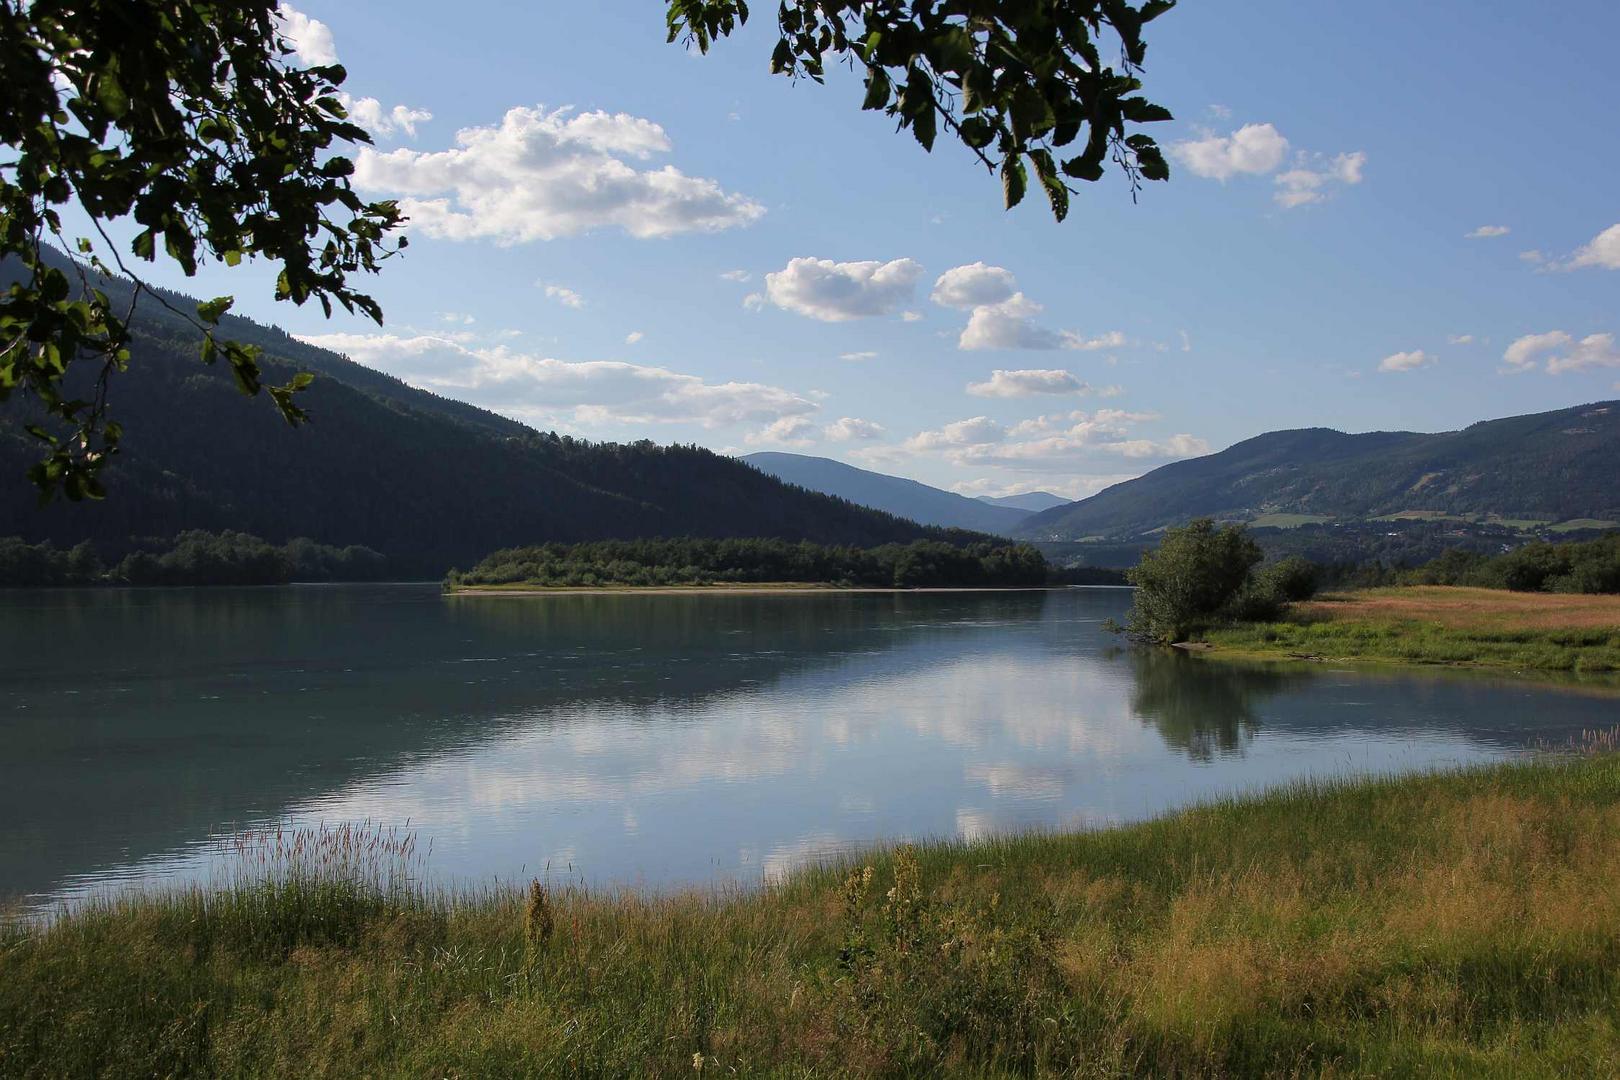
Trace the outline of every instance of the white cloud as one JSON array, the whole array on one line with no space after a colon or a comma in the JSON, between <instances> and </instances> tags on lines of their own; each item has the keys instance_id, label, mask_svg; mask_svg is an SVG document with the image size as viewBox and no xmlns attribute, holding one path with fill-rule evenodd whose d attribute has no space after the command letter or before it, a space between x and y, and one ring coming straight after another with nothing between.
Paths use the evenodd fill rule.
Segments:
<instances>
[{"instance_id":1,"label":"white cloud","mask_svg":"<svg viewBox=\"0 0 1620 1080\"><path fill-rule=\"evenodd\" d=\"M969 384L966 389L970 395L985 397L1014 398L1042 395L1091 393L1093 388L1070 372L1059 369L1029 369L1011 370L995 369L988 381Z\"/></svg>"},{"instance_id":2,"label":"white cloud","mask_svg":"<svg viewBox=\"0 0 1620 1080\"><path fill-rule=\"evenodd\" d=\"M929 450L953 447L965 447L995 443L1005 439L1006 432L1002 425L983 415L943 425L941 429L920 432L906 441L905 446L913 450Z\"/></svg>"},{"instance_id":3,"label":"white cloud","mask_svg":"<svg viewBox=\"0 0 1620 1080\"><path fill-rule=\"evenodd\" d=\"M719 276L724 280L740 283L749 281L752 275L749 271L737 269L722 272Z\"/></svg>"},{"instance_id":4,"label":"white cloud","mask_svg":"<svg viewBox=\"0 0 1620 1080\"><path fill-rule=\"evenodd\" d=\"M744 441L750 445L778 445L796 448L804 448L813 445L815 440L816 426L810 421L801 416L788 416L775 421L762 430L744 435Z\"/></svg>"},{"instance_id":5,"label":"white cloud","mask_svg":"<svg viewBox=\"0 0 1620 1080\"><path fill-rule=\"evenodd\" d=\"M1169 459L1201 455L1211 451L1207 441L1183 432L1160 440L1129 437L1134 425L1159 419L1157 414L1104 408L1093 413L1075 412L1025 420L1005 432L1007 439L923 448L942 448L951 462L961 467L994 466L1023 471L1048 471L1065 468L1080 469L1100 458L1121 457L1129 459Z\"/></svg>"},{"instance_id":6,"label":"white cloud","mask_svg":"<svg viewBox=\"0 0 1620 1080\"><path fill-rule=\"evenodd\" d=\"M626 335L625 342L628 345L634 345L643 340L645 336L644 332L638 330L633 331Z\"/></svg>"},{"instance_id":7,"label":"white cloud","mask_svg":"<svg viewBox=\"0 0 1620 1080\"><path fill-rule=\"evenodd\" d=\"M922 320L924 316L920 312L908 310L901 313L901 317L902 321L909 323Z\"/></svg>"},{"instance_id":8,"label":"white cloud","mask_svg":"<svg viewBox=\"0 0 1620 1080\"><path fill-rule=\"evenodd\" d=\"M1090 339L1071 331L1054 331L1039 325L1033 320L1045 309L1018 290L1015 276L1005 268L978 262L952 268L937 278L930 298L939 305L972 312L958 340L958 348L965 350L1027 349L1042 350L1062 348L1087 351L1120 347L1127 343L1124 334L1116 330Z\"/></svg>"},{"instance_id":9,"label":"white cloud","mask_svg":"<svg viewBox=\"0 0 1620 1080\"><path fill-rule=\"evenodd\" d=\"M553 299L563 306L578 310L584 307L586 303L582 296L572 289L554 284L545 284L544 289L545 295L549 298Z\"/></svg>"},{"instance_id":10,"label":"white cloud","mask_svg":"<svg viewBox=\"0 0 1620 1080\"><path fill-rule=\"evenodd\" d=\"M848 352L840 354L839 359L849 362L864 362L877 358L879 354L874 351L857 351L855 352Z\"/></svg>"},{"instance_id":11,"label":"white cloud","mask_svg":"<svg viewBox=\"0 0 1620 1080\"><path fill-rule=\"evenodd\" d=\"M1463 334L1461 335L1451 335L1447 337L1448 344L1455 346L1464 346L1473 344L1475 340L1474 334Z\"/></svg>"},{"instance_id":12,"label":"white cloud","mask_svg":"<svg viewBox=\"0 0 1620 1080\"><path fill-rule=\"evenodd\" d=\"M456 133L456 148L430 153L398 148L385 154L365 147L356 158L355 183L362 188L401 196L401 207L415 227L434 237L457 240L491 239L504 244L546 240L614 227L640 239L698 231L716 231L748 224L764 214L763 207L744 196L724 191L716 181L688 176L672 167L639 170L621 159L644 159L672 148L663 128L650 121L621 113L590 112L571 116L571 109L511 108L497 127L471 127Z\"/></svg>"},{"instance_id":13,"label":"white cloud","mask_svg":"<svg viewBox=\"0 0 1620 1080\"><path fill-rule=\"evenodd\" d=\"M1183 329L1178 331L1180 339L1182 352L1189 353L1193 351L1192 342L1187 330Z\"/></svg>"},{"instance_id":14,"label":"white cloud","mask_svg":"<svg viewBox=\"0 0 1620 1080\"><path fill-rule=\"evenodd\" d=\"M1546 261L1546 257L1542 251L1535 249L1520 252L1518 258L1522 261L1532 265L1540 265Z\"/></svg>"},{"instance_id":15,"label":"white cloud","mask_svg":"<svg viewBox=\"0 0 1620 1080\"><path fill-rule=\"evenodd\" d=\"M778 307L821 321L839 322L891 314L908 302L923 271L922 265L908 257L884 262L875 261L836 262L828 259L798 257L790 260L784 269L766 274L766 298Z\"/></svg>"},{"instance_id":16,"label":"white cloud","mask_svg":"<svg viewBox=\"0 0 1620 1080\"><path fill-rule=\"evenodd\" d=\"M1099 448L1108 453L1114 453L1129 458L1172 458L1176 459L1206 455L1212 451L1208 441L1183 432L1162 440L1139 439L1100 444Z\"/></svg>"},{"instance_id":17,"label":"white cloud","mask_svg":"<svg viewBox=\"0 0 1620 1080\"><path fill-rule=\"evenodd\" d=\"M440 336L336 333L301 337L305 342L346 354L359 363L394 374L414 386L466 400L531 423L550 424L565 422L589 426L690 422L709 429L743 423L764 423L815 413L820 408L812 398L779 387L747 382L710 383L699 377L662 368L615 361L570 361L532 356L501 346L473 348Z\"/></svg>"},{"instance_id":18,"label":"white cloud","mask_svg":"<svg viewBox=\"0 0 1620 1080\"><path fill-rule=\"evenodd\" d=\"M1540 334L1526 335L1514 341L1503 354L1509 372L1516 373L1531 371L1545 354L1545 372L1554 375L1610 367L1620 367L1620 350L1612 333L1595 333L1578 340L1565 331L1556 330Z\"/></svg>"},{"instance_id":19,"label":"white cloud","mask_svg":"<svg viewBox=\"0 0 1620 1080\"><path fill-rule=\"evenodd\" d=\"M424 109L418 109L403 105L386 108L374 97L353 98L349 94L340 92L338 96L352 121L376 137L390 137L402 132L410 138L416 137L418 124L432 120L432 113Z\"/></svg>"},{"instance_id":20,"label":"white cloud","mask_svg":"<svg viewBox=\"0 0 1620 1080\"><path fill-rule=\"evenodd\" d=\"M1567 269L1589 268L1620 269L1620 223L1606 229L1591 241L1576 252L1566 265Z\"/></svg>"},{"instance_id":21,"label":"white cloud","mask_svg":"<svg viewBox=\"0 0 1620 1080\"><path fill-rule=\"evenodd\" d=\"M975 307L959 338L959 348L965 350L1016 349L1056 349L1064 342L1061 335L1036 324L1032 319L1044 310L1042 305L1030 300L1020 292L1000 303Z\"/></svg>"},{"instance_id":22,"label":"white cloud","mask_svg":"<svg viewBox=\"0 0 1620 1080\"><path fill-rule=\"evenodd\" d=\"M1361 183L1366 157L1365 153L1359 152L1342 153L1328 160L1319 155L1313 158L1302 155L1296 167L1278 175L1274 181L1278 188L1273 201L1287 209L1327 201L1333 185L1353 185Z\"/></svg>"},{"instance_id":23,"label":"white cloud","mask_svg":"<svg viewBox=\"0 0 1620 1080\"><path fill-rule=\"evenodd\" d=\"M1200 139L1182 141L1172 145L1171 154L1196 176L1224 181L1240 174L1262 174L1271 172L1281 165L1289 149L1289 143L1271 123L1245 125L1229 135L1223 136L1212 133Z\"/></svg>"},{"instance_id":24,"label":"white cloud","mask_svg":"<svg viewBox=\"0 0 1620 1080\"><path fill-rule=\"evenodd\" d=\"M1382 359L1379 364L1378 370L1382 372L1403 372L1410 371L1435 362L1435 357L1421 350L1413 350L1394 353Z\"/></svg>"},{"instance_id":25,"label":"white cloud","mask_svg":"<svg viewBox=\"0 0 1620 1080\"><path fill-rule=\"evenodd\" d=\"M475 317L469 314L454 312L441 312L437 314L443 322L456 323L464 325L473 325L476 321Z\"/></svg>"},{"instance_id":26,"label":"white cloud","mask_svg":"<svg viewBox=\"0 0 1620 1080\"><path fill-rule=\"evenodd\" d=\"M853 417L843 417L823 429L823 434L826 439L834 442L867 441L880 438L886 431L884 427L872 421Z\"/></svg>"},{"instance_id":27,"label":"white cloud","mask_svg":"<svg viewBox=\"0 0 1620 1080\"><path fill-rule=\"evenodd\" d=\"M1508 235L1511 231L1510 227L1502 225L1482 225L1466 234L1464 238L1471 239L1495 238Z\"/></svg>"},{"instance_id":28,"label":"white cloud","mask_svg":"<svg viewBox=\"0 0 1620 1080\"><path fill-rule=\"evenodd\" d=\"M331 28L325 23L307 16L288 5L282 3L277 10L277 15L282 24L281 33L293 48L298 59L308 66L328 66L339 62Z\"/></svg>"},{"instance_id":29,"label":"white cloud","mask_svg":"<svg viewBox=\"0 0 1620 1080\"><path fill-rule=\"evenodd\" d=\"M1011 272L1001 267L988 265L981 261L952 268L937 278L930 297L936 304L963 310L970 310L980 306L1000 304L1010 299L1017 292L1016 281Z\"/></svg>"}]
</instances>

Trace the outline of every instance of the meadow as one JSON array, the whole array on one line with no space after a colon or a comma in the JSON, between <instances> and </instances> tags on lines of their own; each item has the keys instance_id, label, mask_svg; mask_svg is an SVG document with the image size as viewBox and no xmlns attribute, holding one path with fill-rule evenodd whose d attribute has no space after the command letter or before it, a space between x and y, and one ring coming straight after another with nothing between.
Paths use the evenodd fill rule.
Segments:
<instances>
[{"instance_id":1,"label":"meadow","mask_svg":"<svg viewBox=\"0 0 1620 1080\"><path fill-rule=\"evenodd\" d=\"M422 887L420 856L402 833L259 834L241 840L238 878L219 888L112 898L42 921L12 920L0 934L0 1076L300 1075L975 1075L1615 1075L1620 1059L1620 756L1555 754L1448 774L1301 785L1195 808L1135 827L899 847L796 872L763 888L660 895L558 887L447 893Z\"/></svg>"},{"instance_id":2,"label":"meadow","mask_svg":"<svg viewBox=\"0 0 1620 1080\"><path fill-rule=\"evenodd\" d=\"M1325 595L1315 600L1291 604L1277 619L1215 627L1202 636L1218 655L1377 661L1598 674L1620 672L1620 595L1551 594L1452 586L1402 586Z\"/></svg>"}]
</instances>

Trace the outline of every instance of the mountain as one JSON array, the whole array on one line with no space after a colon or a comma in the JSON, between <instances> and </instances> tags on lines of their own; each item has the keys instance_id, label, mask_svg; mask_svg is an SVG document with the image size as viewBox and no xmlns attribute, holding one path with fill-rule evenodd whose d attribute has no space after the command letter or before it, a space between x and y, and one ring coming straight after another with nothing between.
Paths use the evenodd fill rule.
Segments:
<instances>
[{"instance_id":1,"label":"mountain","mask_svg":"<svg viewBox=\"0 0 1620 1080\"><path fill-rule=\"evenodd\" d=\"M1170 464L1080 501L1031 516L1016 531L1024 538L1047 540L1135 537L1200 516L1265 524L1298 524L1302 521L1441 518L1554 524L1581 520L1620 521L1620 401L1606 401L1549 412L1480 422L1460 431L1431 434L1404 432L1345 433L1321 428L1278 431L1251 438L1216 454Z\"/></svg>"},{"instance_id":2,"label":"mountain","mask_svg":"<svg viewBox=\"0 0 1620 1080\"><path fill-rule=\"evenodd\" d=\"M241 396L225 363L207 367L198 360L196 332L184 321L148 299L135 319L129 372L113 376L109 405L125 431L121 452L104 475L110 496L100 503L37 505L37 494L24 475L40 448L25 431L29 403L15 398L0 410L0 535L65 546L89 539L106 559L118 559L145 538L171 537L187 529L243 530L277 543L300 536L331 545L361 544L386 554L393 573L437 577L453 566L469 566L494 549L542 542L663 536L768 537L865 546L948 534L843 500L791 486L733 459L694 446L597 443L541 432L475 407L440 397L249 320L227 316L222 335L263 346L266 382L284 382L298 369L318 376L299 400L313 418L308 426L289 428L266 399ZM194 310L196 300L171 293L165 298L182 311ZM117 301L128 284L114 281L104 285Z\"/></svg>"},{"instance_id":3,"label":"mountain","mask_svg":"<svg viewBox=\"0 0 1620 1080\"><path fill-rule=\"evenodd\" d=\"M988 505L976 499L934 488L916 481L864 470L831 459L780 452L761 452L743 456L741 460L788 483L933 526L959 528L1008 536L1028 515L1027 511L1001 506Z\"/></svg>"},{"instance_id":4,"label":"mountain","mask_svg":"<svg viewBox=\"0 0 1620 1080\"><path fill-rule=\"evenodd\" d=\"M997 497L982 495L976 497L979 501L998 506L1012 508L1034 513L1040 512L1061 505L1066 505L1073 501L1045 491L1034 491L1014 495Z\"/></svg>"}]
</instances>

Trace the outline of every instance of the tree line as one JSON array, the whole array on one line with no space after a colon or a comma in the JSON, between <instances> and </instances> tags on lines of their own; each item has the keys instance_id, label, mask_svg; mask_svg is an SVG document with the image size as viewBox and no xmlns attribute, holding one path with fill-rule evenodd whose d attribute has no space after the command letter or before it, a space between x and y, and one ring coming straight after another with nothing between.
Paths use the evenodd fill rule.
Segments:
<instances>
[{"instance_id":1,"label":"tree line","mask_svg":"<svg viewBox=\"0 0 1620 1080\"><path fill-rule=\"evenodd\" d=\"M1584 541L1530 543L1495 556L1466 548L1455 548L1416 568L1392 567L1380 563L1326 568L1294 555L1266 564L1264 552L1243 525L1219 526L1206 517L1166 531L1158 547L1150 551L1125 575L1137 589L1124 631L1144 641L1163 644L1185 641L1200 631L1219 624L1272 619L1289 603L1310 598L1324 584L1346 587L1432 585L1465 586L1519 591L1596 594L1620 593L1620 531Z\"/></svg>"},{"instance_id":2,"label":"tree line","mask_svg":"<svg viewBox=\"0 0 1620 1080\"><path fill-rule=\"evenodd\" d=\"M359 581L381 580L388 576L388 560L378 552L355 544L341 548L299 538L278 546L245 532L190 530L169 541L149 541L117 562L107 563L88 540L65 550L47 541L33 545L17 537L0 538L0 587L34 587L108 585L274 585L292 582Z\"/></svg>"},{"instance_id":3,"label":"tree line","mask_svg":"<svg viewBox=\"0 0 1620 1080\"><path fill-rule=\"evenodd\" d=\"M539 545L495 551L467 572L451 571L449 585L514 585L589 587L603 585L652 586L703 584L785 582L904 588L933 587L1017 587L1046 585L1049 576L1045 559L1035 548L1020 544L972 543L960 546L936 541L887 544L868 548L822 545L776 539L709 539L689 537Z\"/></svg>"}]
</instances>

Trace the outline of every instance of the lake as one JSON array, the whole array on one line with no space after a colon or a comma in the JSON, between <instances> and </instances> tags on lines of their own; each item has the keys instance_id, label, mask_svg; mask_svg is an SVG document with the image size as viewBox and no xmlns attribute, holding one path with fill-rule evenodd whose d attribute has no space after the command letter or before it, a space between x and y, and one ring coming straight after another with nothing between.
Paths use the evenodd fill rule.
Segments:
<instances>
[{"instance_id":1,"label":"lake","mask_svg":"<svg viewBox=\"0 0 1620 1080\"><path fill-rule=\"evenodd\" d=\"M1457 674L1244 666L1127 647L1101 627L1129 606L1126 590L889 594L444 596L428 585L351 585L247 590L0 591L0 895L38 907L127 885L203 880L218 872L232 831L273 822L409 824L437 882L463 884L550 879L655 887L751 882L874 840L981 835L999 830L1090 827L1141 819L1187 803L1306 777L1427 768L1497 758L1617 721L1615 696Z\"/></svg>"}]
</instances>

